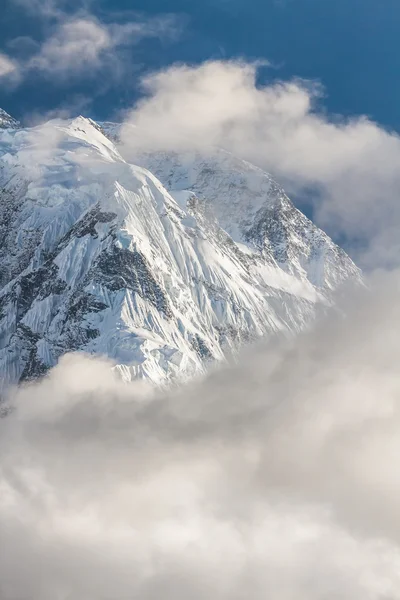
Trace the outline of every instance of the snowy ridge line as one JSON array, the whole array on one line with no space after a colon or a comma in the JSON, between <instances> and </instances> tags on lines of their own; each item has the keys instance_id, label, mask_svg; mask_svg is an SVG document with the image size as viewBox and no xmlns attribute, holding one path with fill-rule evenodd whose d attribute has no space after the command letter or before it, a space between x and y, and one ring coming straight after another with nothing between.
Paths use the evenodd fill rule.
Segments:
<instances>
[{"instance_id":1,"label":"snowy ridge line","mask_svg":"<svg viewBox=\"0 0 400 600\"><path fill-rule=\"evenodd\" d=\"M124 381L142 377L160 385L203 372L207 365L237 351L241 344L263 335L299 331L312 320L318 307L331 304L334 291L347 281L361 282L361 273L347 255L295 208L279 186L261 170L219 149L207 156L152 153L138 157L138 166L127 163L115 136L105 135L106 126L81 117L70 121L55 120L30 130L10 126L0 132L0 373L3 386L43 375L65 352L80 351L110 357Z\"/></svg>"}]
</instances>

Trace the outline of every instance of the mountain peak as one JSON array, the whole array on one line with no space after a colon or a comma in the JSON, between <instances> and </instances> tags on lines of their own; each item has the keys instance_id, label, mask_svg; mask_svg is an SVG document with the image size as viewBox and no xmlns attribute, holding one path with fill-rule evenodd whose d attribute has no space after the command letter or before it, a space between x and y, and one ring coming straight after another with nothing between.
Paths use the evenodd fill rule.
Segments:
<instances>
[{"instance_id":1,"label":"mountain peak","mask_svg":"<svg viewBox=\"0 0 400 600\"><path fill-rule=\"evenodd\" d=\"M148 156L136 166L128 163L101 126L81 116L71 121L56 120L33 129L0 133L0 371L4 385L43 375L68 350L109 356L125 381L142 377L159 384L201 372L211 360L221 360L247 341L279 332L293 333L302 329L314 316L318 307L332 304L332 293L343 281L360 281L360 272L347 255L293 206L285 194L265 172L223 151L208 157Z\"/></svg>"}]
</instances>

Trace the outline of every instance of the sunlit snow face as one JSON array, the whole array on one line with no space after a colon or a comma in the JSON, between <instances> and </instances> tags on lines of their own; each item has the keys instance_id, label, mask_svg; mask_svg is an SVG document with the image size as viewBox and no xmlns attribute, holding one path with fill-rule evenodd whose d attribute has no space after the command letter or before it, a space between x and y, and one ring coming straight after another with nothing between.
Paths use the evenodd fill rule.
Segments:
<instances>
[{"instance_id":1,"label":"sunlit snow face","mask_svg":"<svg viewBox=\"0 0 400 600\"><path fill-rule=\"evenodd\" d=\"M66 356L45 381L16 391L9 400L15 410L1 422L0 527L4 551L0 567L0 596L6 600L88 599L95 600L181 598L311 600L344 598L362 600L400 597L400 531L398 523L399 478L396 470L399 451L398 310L398 284L380 280L376 294L355 298L346 308L348 316L325 321L293 341L253 349L235 369L226 369L179 391L157 395L140 385L125 386L115 380L106 363L76 355Z\"/></svg>"},{"instance_id":2,"label":"sunlit snow face","mask_svg":"<svg viewBox=\"0 0 400 600\"><path fill-rule=\"evenodd\" d=\"M222 147L271 173L293 198L303 199L316 222L335 238L346 242L357 263L364 268L398 267L398 224L400 216L398 202L400 151L400 138L362 115L349 119L328 116L320 107L321 88L318 84L297 80L282 81L259 86L257 64L244 61L213 60L197 65L172 65L166 70L148 75L142 80L147 95L133 107L121 132L125 155L133 157L138 148L181 152L196 149L210 153L210 146ZM132 124L140 131L140 135L132 135Z\"/></svg>"},{"instance_id":3,"label":"sunlit snow face","mask_svg":"<svg viewBox=\"0 0 400 600\"><path fill-rule=\"evenodd\" d=\"M215 150L208 158L195 154L183 165L179 156L152 156L150 170L127 163L101 128L92 121L80 117L71 121L55 120L36 128L5 131L0 140L4 207L13 206L12 221L7 221L7 234L0 249L3 285L10 284L13 294L4 295L3 348L0 354L0 372L5 383L35 376L56 363L61 353L74 349L115 359L125 380L143 376L158 384L202 372L211 360L222 360L244 342L264 334L298 331L315 316L315 311L332 301L332 292L344 281L360 282L360 273L351 260L291 204L281 188L265 172L223 150ZM24 293L24 307L16 317L38 337L35 362L31 360L31 335L14 343L16 298ZM29 266L35 275L23 272ZM170 193L162 187L171 184ZM188 180L193 191L186 190Z\"/></svg>"}]
</instances>

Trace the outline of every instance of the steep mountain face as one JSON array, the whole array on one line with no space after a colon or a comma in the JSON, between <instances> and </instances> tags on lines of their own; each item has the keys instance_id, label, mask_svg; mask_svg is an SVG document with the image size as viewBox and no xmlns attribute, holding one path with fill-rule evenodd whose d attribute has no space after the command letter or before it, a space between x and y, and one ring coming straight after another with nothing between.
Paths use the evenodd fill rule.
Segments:
<instances>
[{"instance_id":1,"label":"steep mountain face","mask_svg":"<svg viewBox=\"0 0 400 600\"><path fill-rule=\"evenodd\" d=\"M137 156L137 163L151 170L174 197L183 190L191 190L215 217L220 225L243 250L242 244L268 262L301 280L310 282L322 294L329 298L332 291L349 277L358 273L346 253L294 206L281 187L273 180L269 174L221 149L211 155L203 156L199 154L154 153Z\"/></svg>"},{"instance_id":2,"label":"steep mountain face","mask_svg":"<svg viewBox=\"0 0 400 600\"><path fill-rule=\"evenodd\" d=\"M65 352L77 350L111 357L125 381L142 376L158 384L201 372L211 360L219 360L250 339L279 331L297 332L311 320L317 307L331 302L332 291L349 279L360 282L360 273L348 256L294 207L284 193L266 173L220 150L209 158L154 154L140 157L141 167L126 163L113 142L95 122L80 117L70 122L54 121L34 129L5 128L0 134L0 372L3 385L40 376Z\"/></svg>"}]
</instances>

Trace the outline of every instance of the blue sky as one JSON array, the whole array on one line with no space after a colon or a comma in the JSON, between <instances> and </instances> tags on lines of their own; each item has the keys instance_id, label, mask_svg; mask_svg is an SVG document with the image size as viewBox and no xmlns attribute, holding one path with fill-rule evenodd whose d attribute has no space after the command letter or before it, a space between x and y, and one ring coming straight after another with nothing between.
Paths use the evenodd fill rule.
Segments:
<instances>
[{"instance_id":1,"label":"blue sky","mask_svg":"<svg viewBox=\"0 0 400 600\"><path fill-rule=\"evenodd\" d=\"M345 115L365 114L387 127L400 130L400 79L398 75L400 68L400 3L396 0L201 0L99 0L85 6L103 22L118 22L170 13L179 16L180 33L172 39L147 39L124 48L123 60L132 65L127 76L108 87L101 70L93 75L60 82L39 76L37 72L28 74L19 85L0 85L0 105L19 118L35 113L45 112L70 105L97 118L111 118L117 110L131 105L140 92L137 85L139 74L147 70L159 69L177 61L196 63L207 59L241 57L249 59L268 59L275 67L262 72L267 79L298 77L319 80L325 88L324 105L328 111ZM5 0L0 23L0 51L12 58L26 57L51 34L54 19L35 9L29 10L29 3L22 0ZM79 0L70 0L63 4L63 11L73 13L84 5Z\"/></svg>"}]
</instances>

